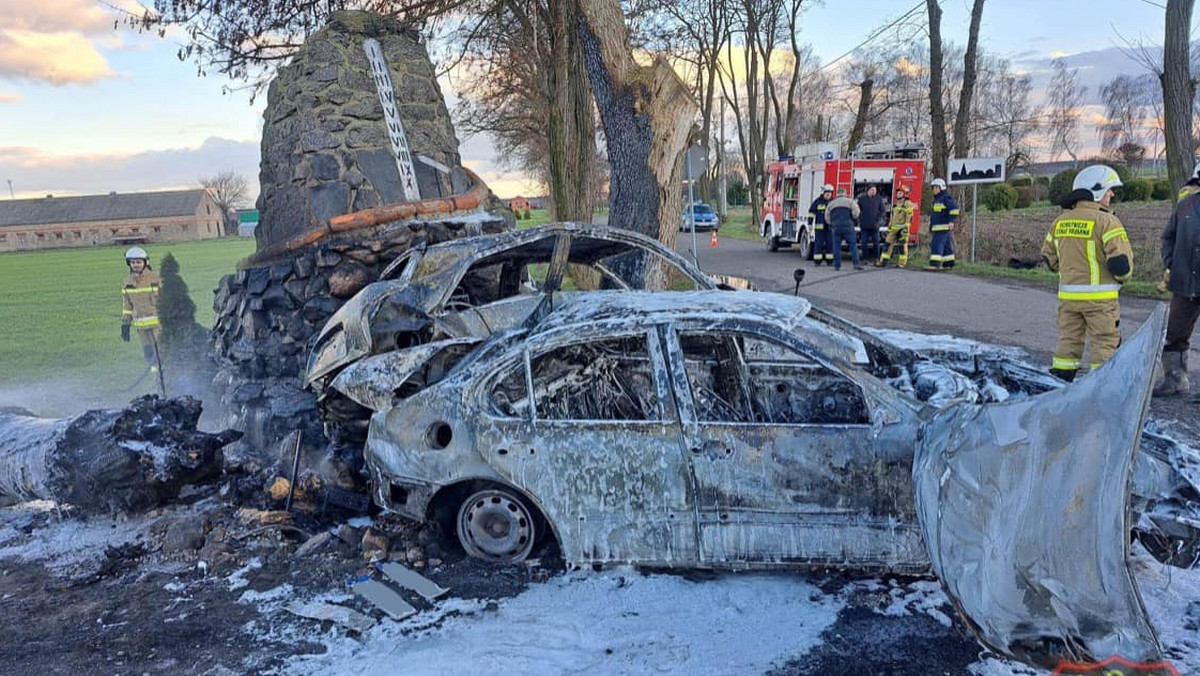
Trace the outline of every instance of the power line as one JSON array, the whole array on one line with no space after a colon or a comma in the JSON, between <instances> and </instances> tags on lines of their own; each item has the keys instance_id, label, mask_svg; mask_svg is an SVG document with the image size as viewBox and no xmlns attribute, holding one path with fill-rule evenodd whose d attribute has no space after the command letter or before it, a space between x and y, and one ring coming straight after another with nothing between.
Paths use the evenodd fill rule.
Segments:
<instances>
[{"instance_id":1,"label":"power line","mask_svg":"<svg viewBox=\"0 0 1200 676\"><path fill-rule=\"evenodd\" d=\"M854 53L869 42L873 40L883 33L904 21L923 6L925 2L918 2L902 15L890 23L868 35L865 39L853 48L817 69L813 72L818 72L830 67Z\"/></svg>"}]
</instances>

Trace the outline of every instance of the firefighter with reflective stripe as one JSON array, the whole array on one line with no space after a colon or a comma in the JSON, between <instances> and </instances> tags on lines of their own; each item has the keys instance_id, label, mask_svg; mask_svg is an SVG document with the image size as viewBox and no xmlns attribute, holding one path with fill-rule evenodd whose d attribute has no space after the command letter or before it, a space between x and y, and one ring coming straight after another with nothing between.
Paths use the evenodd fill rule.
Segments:
<instances>
[{"instance_id":1,"label":"firefighter with reflective stripe","mask_svg":"<svg viewBox=\"0 0 1200 676\"><path fill-rule=\"evenodd\" d=\"M814 232L813 259L817 265L826 262L833 264L833 255L830 230L827 226L826 213L827 206L833 197L833 185L825 184L822 188L822 194L812 202L808 214L812 218Z\"/></svg>"},{"instance_id":2,"label":"firefighter with reflective stripe","mask_svg":"<svg viewBox=\"0 0 1200 676\"><path fill-rule=\"evenodd\" d=\"M946 182L941 178L935 178L932 182L933 203L930 222L932 235L931 242L931 252L926 270L942 270L954 267L955 259L953 248L953 231L960 212L958 205L946 188Z\"/></svg>"},{"instance_id":3,"label":"firefighter with reflective stripe","mask_svg":"<svg viewBox=\"0 0 1200 676\"><path fill-rule=\"evenodd\" d=\"M1188 356L1191 346L1191 338L1200 315L1200 194L1200 162L1194 167L1192 176L1179 192L1179 202L1163 230L1161 255L1166 271L1164 285L1171 293L1166 335L1161 359L1163 379L1152 392L1157 397L1186 396L1190 394L1190 383L1188 371Z\"/></svg>"},{"instance_id":4,"label":"firefighter with reflective stripe","mask_svg":"<svg viewBox=\"0 0 1200 676\"><path fill-rule=\"evenodd\" d=\"M1081 363L1086 339L1090 339L1091 369L1097 368L1112 355L1120 344L1119 322L1120 310L1118 299L1121 285L1132 276L1132 249L1126 232L1120 220L1108 209L1115 187L1123 185L1116 172L1106 165L1093 165L1082 170L1075 179L1072 191L1063 203L1065 211L1056 221L1046 236L1041 253L1051 269L1059 274L1058 343L1053 355L1052 374L1068 382L1073 380Z\"/></svg>"},{"instance_id":5,"label":"firefighter with reflective stripe","mask_svg":"<svg viewBox=\"0 0 1200 676\"><path fill-rule=\"evenodd\" d=\"M157 315L157 302L160 283L160 276L150 268L147 252L138 246L128 249L125 255L130 274L126 277L122 291L123 303L123 313L121 329L122 341L130 342L131 328L136 330L143 349L144 357L149 364L152 372L157 372L159 363L157 351L157 344L159 321Z\"/></svg>"},{"instance_id":6,"label":"firefighter with reflective stripe","mask_svg":"<svg viewBox=\"0 0 1200 676\"><path fill-rule=\"evenodd\" d=\"M892 208L886 240L887 247L876 264L879 267L886 267L893 253L899 246L898 266L904 268L907 264L909 245L909 230L914 210L913 204L908 198L906 192L903 188L897 188L895 192L895 202Z\"/></svg>"}]
</instances>

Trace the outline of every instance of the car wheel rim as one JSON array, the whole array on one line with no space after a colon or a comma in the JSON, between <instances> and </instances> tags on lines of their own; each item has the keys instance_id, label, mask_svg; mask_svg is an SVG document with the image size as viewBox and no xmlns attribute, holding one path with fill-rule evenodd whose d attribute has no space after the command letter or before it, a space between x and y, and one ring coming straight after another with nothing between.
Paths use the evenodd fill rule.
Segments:
<instances>
[{"instance_id":1,"label":"car wheel rim","mask_svg":"<svg viewBox=\"0 0 1200 676\"><path fill-rule=\"evenodd\" d=\"M458 515L458 533L461 544L468 555L495 562L512 563L524 560L532 550L535 534L532 516L522 501L510 492L496 489L477 492L463 502Z\"/></svg>"}]
</instances>

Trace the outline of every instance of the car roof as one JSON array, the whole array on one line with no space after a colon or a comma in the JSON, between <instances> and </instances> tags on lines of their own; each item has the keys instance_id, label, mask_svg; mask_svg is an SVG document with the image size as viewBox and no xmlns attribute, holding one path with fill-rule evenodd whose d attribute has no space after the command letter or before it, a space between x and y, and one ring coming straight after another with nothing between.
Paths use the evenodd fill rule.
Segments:
<instances>
[{"instance_id":1,"label":"car roof","mask_svg":"<svg viewBox=\"0 0 1200 676\"><path fill-rule=\"evenodd\" d=\"M602 323L625 320L635 324L658 324L668 320L681 321L697 320L722 321L740 318L774 324L789 330L808 314L811 304L804 298L764 292L708 291L672 292L619 290L612 291L578 292L563 295L561 300L537 325L531 336L583 324Z\"/></svg>"}]
</instances>

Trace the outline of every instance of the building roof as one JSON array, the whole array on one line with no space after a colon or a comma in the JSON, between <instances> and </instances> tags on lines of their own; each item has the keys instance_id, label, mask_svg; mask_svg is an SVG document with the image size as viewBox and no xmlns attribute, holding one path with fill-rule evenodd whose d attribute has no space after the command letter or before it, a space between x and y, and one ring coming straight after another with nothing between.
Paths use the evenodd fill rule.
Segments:
<instances>
[{"instance_id":1,"label":"building roof","mask_svg":"<svg viewBox=\"0 0 1200 676\"><path fill-rule=\"evenodd\" d=\"M52 197L12 200L0 200L0 227L13 226L182 216L195 215L206 192L203 188L186 190L61 197Z\"/></svg>"}]
</instances>

